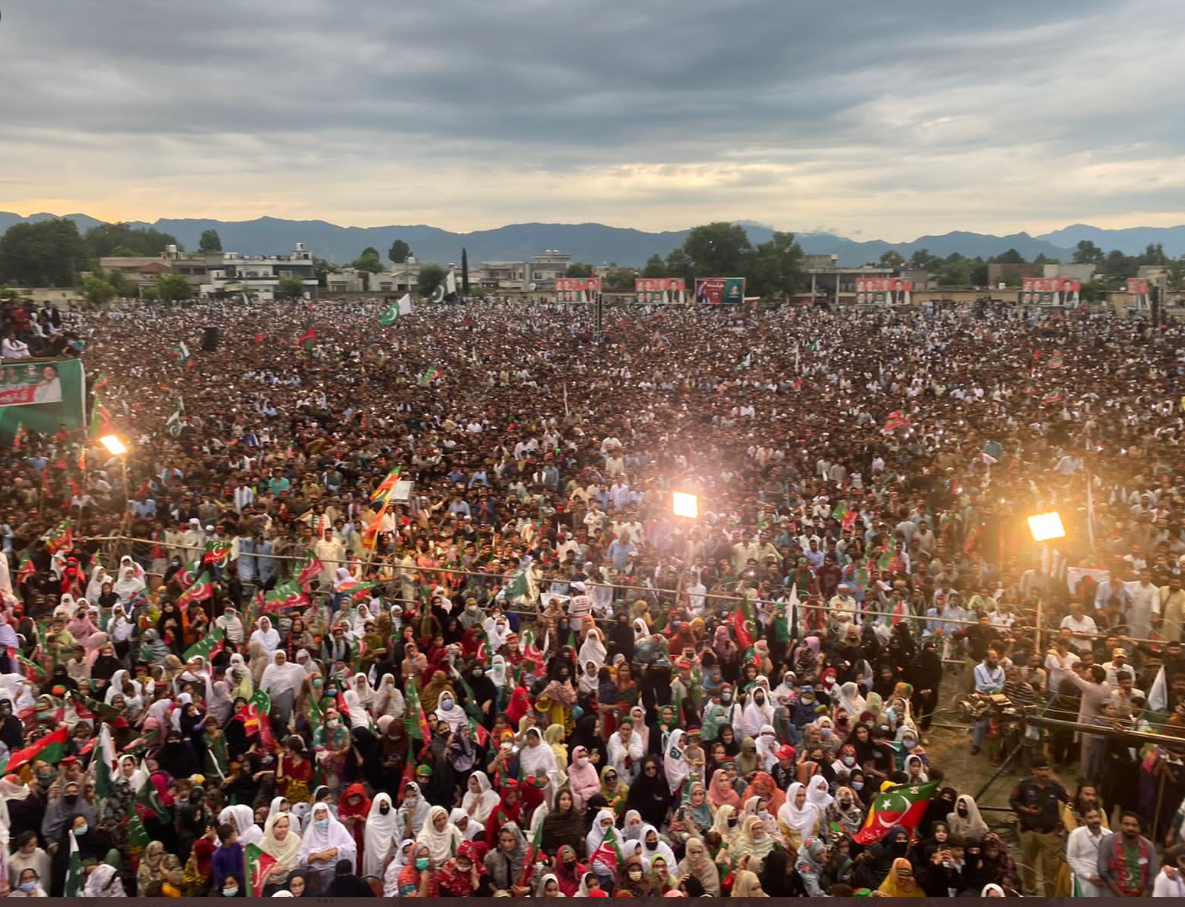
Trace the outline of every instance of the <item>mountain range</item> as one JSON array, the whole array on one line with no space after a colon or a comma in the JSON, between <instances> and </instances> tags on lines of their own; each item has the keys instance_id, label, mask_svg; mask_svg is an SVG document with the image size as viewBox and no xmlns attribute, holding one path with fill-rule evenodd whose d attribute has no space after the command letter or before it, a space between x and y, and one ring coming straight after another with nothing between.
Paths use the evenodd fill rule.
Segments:
<instances>
[{"instance_id":1,"label":"mountain range","mask_svg":"<svg viewBox=\"0 0 1185 907\"><path fill-rule=\"evenodd\" d=\"M197 248L202 231L216 229L225 250L249 254L283 254L293 250L296 242L303 242L316 256L340 263L352 262L368 245L377 249L383 257L396 239L407 241L418 260L426 262L459 262L464 247L473 266L485 261L525 261L552 248L569 252L575 261L640 266L654 253L664 256L684 242L690 230L651 232L592 223L576 224L515 223L494 229L460 233L424 225L369 227L344 227L319 220L298 221L264 217L248 221L161 218L153 223L131 222L133 227L150 227L171 234L189 250ZM878 261L883 253L893 249L908 259L919 248L943 257L956 252L968 257L991 257L1015 248L1028 261L1040 255L1068 262L1079 240L1090 240L1105 251L1116 249L1135 255L1151 243L1161 243L1169 256L1185 255L1185 226L1107 230L1079 223L1051 233L1035 236L1023 232L1004 236L961 231L920 237L912 242L858 241L828 233L798 233L797 240L807 254L836 255L843 266L855 266ZM36 214L27 217L0 211L0 235L15 223L44 221L56 215ZM769 240L774 228L751 221L742 221L753 244ZM84 231L103 222L86 214L67 214Z\"/></svg>"}]
</instances>

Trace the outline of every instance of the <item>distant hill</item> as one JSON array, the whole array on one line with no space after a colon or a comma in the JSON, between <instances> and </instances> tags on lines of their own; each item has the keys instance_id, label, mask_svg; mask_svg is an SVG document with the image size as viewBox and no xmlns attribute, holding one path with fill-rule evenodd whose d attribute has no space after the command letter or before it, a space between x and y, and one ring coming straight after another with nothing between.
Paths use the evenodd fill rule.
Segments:
<instances>
[{"instance_id":1,"label":"distant hill","mask_svg":"<svg viewBox=\"0 0 1185 907\"><path fill-rule=\"evenodd\" d=\"M526 223L461 234L426 225L345 227L318 220L298 221L264 217L253 220L229 222L203 219L160 219L153 223L134 223L173 234L188 249L196 249L203 230L217 229L226 250L260 254L283 254L302 241L316 256L340 263L352 261L369 245L384 255L396 239L404 239L421 262L459 263L463 246L472 265L485 261L524 261L551 248L571 253L575 260L596 264L642 265L654 253L664 256L684 242L689 231L650 232L591 223L578 224ZM840 263L849 267L878 261L884 252L893 249L908 258L920 248L943 258L956 252L969 257L990 257L1014 248L1030 261L1039 255L1068 262L1078 241L1087 238L1106 251L1118 248L1128 254L1140 253L1150 243L1163 243L1166 253L1174 257L1185 254L1185 227L1106 230L1086 225L1074 225L1039 237L1024 233L1002 236L961 231L921 237L911 242L859 241L827 233L799 233L798 240L808 254L838 255ZM741 221L754 244L768 240L774 229L754 221ZM17 222L45 220L55 215L38 214L26 218L0 211L0 234ZM83 231L102 222L84 214L69 214Z\"/></svg>"}]
</instances>

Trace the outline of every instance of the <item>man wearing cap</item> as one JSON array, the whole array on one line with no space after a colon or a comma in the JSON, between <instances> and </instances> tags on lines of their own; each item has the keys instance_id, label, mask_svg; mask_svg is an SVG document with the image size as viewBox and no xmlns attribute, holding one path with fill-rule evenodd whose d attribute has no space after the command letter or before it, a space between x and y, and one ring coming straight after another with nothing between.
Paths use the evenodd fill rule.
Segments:
<instances>
[{"instance_id":1,"label":"man wearing cap","mask_svg":"<svg viewBox=\"0 0 1185 907\"><path fill-rule=\"evenodd\" d=\"M1010 805L1019 818L1022 859L1021 869L1025 890L1030 895L1049 897L1053 895L1053 883L1062 858L1060 833L1065 829L1060 820L1062 805L1069 802L1069 795L1060 783L1051 779L1049 766L1044 757L1039 755L1033 758L1030 765L1030 777L1020 781L1012 791Z\"/></svg>"}]
</instances>

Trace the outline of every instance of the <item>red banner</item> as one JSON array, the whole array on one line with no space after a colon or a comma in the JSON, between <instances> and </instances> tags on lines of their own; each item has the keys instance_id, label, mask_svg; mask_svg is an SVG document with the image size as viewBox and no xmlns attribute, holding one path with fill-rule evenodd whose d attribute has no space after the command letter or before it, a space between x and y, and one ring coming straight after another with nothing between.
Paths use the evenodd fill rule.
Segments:
<instances>
[{"instance_id":1,"label":"red banner","mask_svg":"<svg viewBox=\"0 0 1185 907\"><path fill-rule=\"evenodd\" d=\"M686 300L686 287L685 280L681 278L635 278L635 290L638 302L645 304L684 304Z\"/></svg>"},{"instance_id":2,"label":"red banner","mask_svg":"<svg viewBox=\"0 0 1185 907\"><path fill-rule=\"evenodd\" d=\"M601 293L601 280L598 276L588 278L555 278L556 300L560 302L590 302Z\"/></svg>"},{"instance_id":3,"label":"red banner","mask_svg":"<svg viewBox=\"0 0 1185 907\"><path fill-rule=\"evenodd\" d=\"M911 281L900 278L857 278L855 284L857 304L884 305L906 305L910 304L913 287Z\"/></svg>"},{"instance_id":4,"label":"red banner","mask_svg":"<svg viewBox=\"0 0 1185 907\"><path fill-rule=\"evenodd\" d=\"M1052 305L1075 306L1079 304L1080 281L1068 278L1031 278L1027 277L1022 279L1021 303L1025 305Z\"/></svg>"}]
</instances>

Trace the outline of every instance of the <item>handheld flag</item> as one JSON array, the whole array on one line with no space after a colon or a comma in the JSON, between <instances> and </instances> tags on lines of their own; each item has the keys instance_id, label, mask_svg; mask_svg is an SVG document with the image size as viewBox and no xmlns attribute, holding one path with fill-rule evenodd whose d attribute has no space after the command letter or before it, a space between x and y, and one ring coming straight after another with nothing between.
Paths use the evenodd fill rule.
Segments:
<instances>
[{"instance_id":1,"label":"handheld flag","mask_svg":"<svg viewBox=\"0 0 1185 907\"><path fill-rule=\"evenodd\" d=\"M33 743L19 750L11 752L0 768L0 774L8 774L36 759L55 765L65 757L68 738L68 728L62 726Z\"/></svg>"},{"instance_id":2,"label":"handheld flag","mask_svg":"<svg viewBox=\"0 0 1185 907\"><path fill-rule=\"evenodd\" d=\"M264 886L270 872L277 861L255 844L248 844L244 850L244 857L246 876L246 884L250 897L262 897Z\"/></svg>"},{"instance_id":3,"label":"handheld flag","mask_svg":"<svg viewBox=\"0 0 1185 907\"><path fill-rule=\"evenodd\" d=\"M83 884L81 860L78 842L75 833L70 831L70 848L67 874L64 885L64 893L66 897L79 897L82 893Z\"/></svg>"},{"instance_id":4,"label":"handheld flag","mask_svg":"<svg viewBox=\"0 0 1185 907\"><path fill-rule=\"evenodd\" d=\"M310 604L310 600L296 581L289 580L279 584L270 592L265 595L262 611L279 611L291 608L306 607Z\"/></svg>"},{"instance_id":5,"label":"handheld flag","mask_svg":"<svg viewBox=\"0 0 1185 907\"><path fill-rule=\"evenodd\" d=\"M857 843L865 845L880 842L894 827L903 827L912 834L924 817L931 798L938 789L940 782L935 781L917 785L898 785L887 788L875 798L864 825L852 839Z\"/></svg>"},{"instance_id":6,"label":"handheld flag","mask_svg":"<svg viewBox=\"0 0 1185 907\"><path fill-rule=\"evenodd\" d=\"M208 663L212 654L221 649L225 636L225 632L222 628L218 628L208 634L186 650L182 657L183 663L188 663L196 657L201 657Z\"/></svg>"},{"instance_id":7,"label":"handheld flag","mask_svg":"<svg viewBox=\"0 0 1185 907\"><path fill-rule=\"evenodd\" d=\"M297 578L298 585L306 592L308 592L312 582L323 572L324 566L317 556L310 550Z\"/></svg>"}]
</instances>

